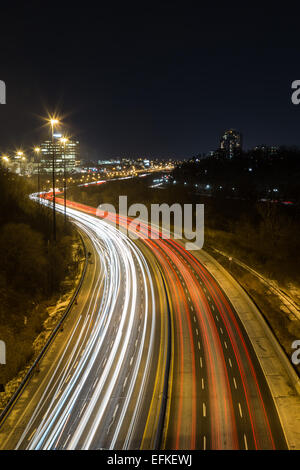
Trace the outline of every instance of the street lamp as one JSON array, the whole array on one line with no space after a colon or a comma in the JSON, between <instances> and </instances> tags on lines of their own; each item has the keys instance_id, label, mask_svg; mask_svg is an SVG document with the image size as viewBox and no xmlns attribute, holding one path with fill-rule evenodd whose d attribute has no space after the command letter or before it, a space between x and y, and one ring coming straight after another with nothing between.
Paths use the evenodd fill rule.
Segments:
<instances>
[{"instance_id":1,"label":"street lamp","mask_svg":"<svg viewBox=\"0 0 300 470\"><path fill-rule=\"evenodd\" d=\"M55 118L51 118L49 121L51 128L51 133L52 153L52 173L53 193L53 197L52 201L53 207L53 239L55 243L56 241L56 224L55 199L55 156L54 133L54 128L59 124L59 120Z\"/></svg>"},{"instance_id":2,"label":"street lamp","mask_svg":"<svg viewBox=\"0 0 300 470\"><path fill-rule=\"evenodd\" d=\"M16 159L19 159L20 163L19 170L20 174L19 172L20 176L22 174L21 167L21 163L22 159L23 161L25 160L24 153L21 151L17 151L16 154Z\"/></svg>"},{"instance_id":3,"label":"street lamp","mask_svg":"<svg viewBox=\"0 0 300 470\"><path fill-rule=\"evenodd\" d=\"M25 174L25 164L26 160L25 156L22 156L21 160L23 163L23 169L22 172L24 176Z\"/></svg>"},{"instance_id":4,"label":"street lamp","mask_svg":"<svg viewBox=\"0 0 300 470\"><path fill-rule=\"evenodd\" d=\"M1 160L2 158L3 166L3 167L8 169L9 167L9 165L10 161L8 156L6 155L2 155Z\"/></svg>"},{"instance_id":5,"label":"street lamp","mask_svg":"<svg viewBox=\"0 0 300 470\"><path fill-rule=\"evenodd\" d=\"M40 160L39 156L40 152L40 148L39 147L35 147L34 149L34 153L35 152L37 156L38 170L38 195L40 192Z\"/></svg>"},{"instance_id":6,"label":"street lamp","mask_svg":"<svg viewBox=\"0 0 300 470\"><path fill-rule=\"evenodd\" d=\"M60 140L63 150L63 169L64 187L64 221L66 225L66 169L65 152L66 144L68 141L68 139L64 137L63 136Z\"/></svg>"}]
</instances>

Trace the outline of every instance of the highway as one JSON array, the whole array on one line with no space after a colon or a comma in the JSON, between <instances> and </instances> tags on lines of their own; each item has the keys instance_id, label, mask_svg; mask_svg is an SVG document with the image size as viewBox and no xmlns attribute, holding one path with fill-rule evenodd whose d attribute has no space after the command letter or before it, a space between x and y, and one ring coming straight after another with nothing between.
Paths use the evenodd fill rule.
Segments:
<instances>
[{"instance_id":1,"label":"highway","mask_svg":"<svg viewBox=\"0 0 300 470\"><path fill-rule=\"evenodd\" d=\"M88 249L92 252L89 278L81 291L78 301L80 310L54 362L33 396L29 396L22 414L11 412L13 418L17 414L17 422L12 425L5 423L0 434L1 448L30 449L70 449L139 448L143 440L153 444L157 430L152 420L148 418L150 404L158 409L161 401L160 378L157 362L164 353L165 342L161 335L163 331L163 312L156 312L156 303L160 296L155 290L152 280L156 273L151 273L142 252L127 238L107 224L88 215L70 209L69 214L89 241ZM161 298L161 306L165 311L165 300ZM6 435L6 427L10 425L12 430Z\"/></svg>"},{"instance_id":2,"label":"highway","mask_svg":"<svg viewBox=\"0 0 300 470\"><path fill-rule=\"evenodd\" d=\"M148 238L149 228L146 224L141 224L140 231L143 243L147 245L160 265L167 284L171 306L173 347L168 409L166 416L165 433L162 447L168 449L199 449L238 450L287 449L286 442L271 394L251 344L237 314L234 310L224 292L204 266L176 240L152 240ZM120 225L129 226L130 219L119 218Z\"/></svg>"},{"instance_id":3,"label":"highway","mask_svg":"<svg viewBox=\"0 0 300 470\"><path fill-rule=\"evenodd\" d=\"M9 434L5 430L5 423L0 432L0 448L55 449L151 449L154 445L162 402L162 392L167 362L168 317L170 321L171 357L168 378L168 398L160 447L167 449L286 449L285 439L269 388L250 342L237 314L222 289L208 271L191 252L186 251L179 241L147 238L148 227L145 223L140 226L140 239L134 242L106 222L95 217L97 209L68 201L68 215L86 235L92 245L93 283L80 294L83 299L81 313L52 368L51 377L45 378L38 400L33 397L18 419L26 423L17 443L13 425ZM120 226L127 227L129 220L120 216ZM57 198L57 208L62 212L61 200Z\"/></svg>"}]
</instances>

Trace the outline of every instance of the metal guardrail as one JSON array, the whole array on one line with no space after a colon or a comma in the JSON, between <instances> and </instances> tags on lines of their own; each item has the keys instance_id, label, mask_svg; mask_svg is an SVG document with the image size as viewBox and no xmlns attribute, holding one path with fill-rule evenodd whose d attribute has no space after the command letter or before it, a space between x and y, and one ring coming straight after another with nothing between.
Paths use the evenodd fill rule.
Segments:
<instances>
[{"instance_id":1,"label":"metal guardrail","mask_svg":"<svg viewBox=\"0 0 300 470\"><path fill-rule=\"evenodd\" d=\"M84 248L85 259L85 263L83 271L78 285L62 317L53 331L50 336L45 345L41 351L19 386L13 395L4 409L0 416L0 428L4 423L7 417L8 413L13 406L23 390L25 386L30 379L37 365L41 360L46 353L48 349L62 325L70 311L77 296L81 288L86 272L88 262L86 246L82 236L78 228L79 235Z\"/></svg>"},{"instance_id":2,"label":"metal guardrail","mask_svg":"<svg viewBox=\"0 0 300 470\"><path fill-rule=\"evenodd\" d=\"M280 297L285 306L297 321L300 319L300 308L298 304L291 298L291 296L284 291L279 287L278 287L265 277L255 270L249 266L238 259L227 254L213 247L211 247L212 250L219 254L228 259L231 258L233 262L252 274L259 279L270 288L274 293Z\"/></svg>"}]
</instances>

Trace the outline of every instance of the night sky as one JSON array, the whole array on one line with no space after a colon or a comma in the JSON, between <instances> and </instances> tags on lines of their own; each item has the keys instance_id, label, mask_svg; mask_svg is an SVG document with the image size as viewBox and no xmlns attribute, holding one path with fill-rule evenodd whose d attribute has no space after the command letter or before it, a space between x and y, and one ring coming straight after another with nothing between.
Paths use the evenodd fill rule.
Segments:
<instances>
[{"instance_id":1,"label":"night sky","mask_svg":"<svg viewBox=\"0 0 300 470\"><path fill-rule=\"evenodd\" d=\"M201 7L202 2L116 2L85 2L22 2L22 7L1 5L0 55L1 59L0 78L7 83L7 105L0 105L0 152L37 144L46 132L41 118L54 111L63 114L67 132L76 134L83 145L84 156L99 159L121 156L184 157L217 149L222 131L234 127L243 133L246 149L264 143L270 145L300 145L300 107L291 103L291 83L300 78L299 11L286 7Z\"/></svg>"}]
</instances>

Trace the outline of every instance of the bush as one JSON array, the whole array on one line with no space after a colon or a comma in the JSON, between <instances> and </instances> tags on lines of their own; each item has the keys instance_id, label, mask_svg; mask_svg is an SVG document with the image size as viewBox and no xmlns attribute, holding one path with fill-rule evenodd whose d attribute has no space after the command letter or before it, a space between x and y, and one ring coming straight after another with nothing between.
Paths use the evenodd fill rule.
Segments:
<instances>
[{"instance_id":1,"label":"bush","mask_svg":"<svg viewBox=\"0 0 300 470\"><path fill-rule=\"evenodd\" d=\"M47 280L47 261L45 255L45 246L42 235L25 224L13 224L6 224L2 229L0 236L0 247L2 263L1 270L5 272L7 283L13 288L32 293L45 289Z\"/></svg>"}]
</instances>

